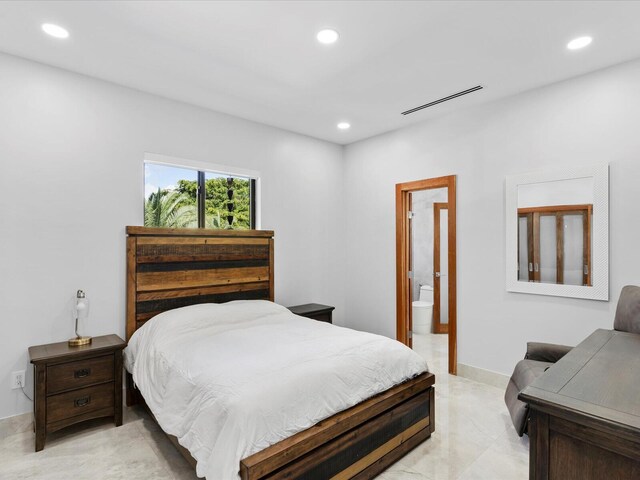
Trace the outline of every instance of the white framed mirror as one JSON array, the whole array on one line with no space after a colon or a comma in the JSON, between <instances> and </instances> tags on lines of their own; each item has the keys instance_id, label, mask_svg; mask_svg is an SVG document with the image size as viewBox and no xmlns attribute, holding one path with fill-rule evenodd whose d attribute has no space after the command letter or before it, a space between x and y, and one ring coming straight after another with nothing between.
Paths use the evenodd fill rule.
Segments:
<instances>
[{"instance_id":1,"label":"white framed mirror","mask_svg":"<svg viewBox=\"0 0 640 480\"><path fill-rule=\"evenodd\" d=\"M510 176L506 178L506 290L512 292L569 297L608 301L609 297L609 252L608 199L609 195L608 164L592 167L578 167L569 169Z\"/></svg>"}]
</instances>

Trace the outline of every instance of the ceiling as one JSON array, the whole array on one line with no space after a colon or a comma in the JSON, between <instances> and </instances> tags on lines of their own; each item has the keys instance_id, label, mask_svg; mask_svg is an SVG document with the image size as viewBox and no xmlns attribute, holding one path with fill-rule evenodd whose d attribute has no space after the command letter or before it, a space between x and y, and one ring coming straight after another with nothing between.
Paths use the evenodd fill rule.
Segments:
<instances>
[{"instance_id":1,"label":"ceiling","mask_svg":"<svg viewBox=\"0 0 640 480\"><path fill-rule=\"evenodd\" d=\"M438 116L640 57L640 2L586 1L523 2L311 1L127 1L75 2L46 1L18 2L0 2L0 51L12 54L167 97L340 144L346 144ZM485 89L407 116L400 112L479 84ZM46 36L39 28L45 21L66 27L72 35L63 41ZM326 26L340 31L340 40L332 46L318 44L314 34ZM568 51L565 46L570 39L583 35L593 36L594 42L584 50ZM342 132L335 127L339 121L350 121L352 128Z\"/></svg>"}]
</instances>

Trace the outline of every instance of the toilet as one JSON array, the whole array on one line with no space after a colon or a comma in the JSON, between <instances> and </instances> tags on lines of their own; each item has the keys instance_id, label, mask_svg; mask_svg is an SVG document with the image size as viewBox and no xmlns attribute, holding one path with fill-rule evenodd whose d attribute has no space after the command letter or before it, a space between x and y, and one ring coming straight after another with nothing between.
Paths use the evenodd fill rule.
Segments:
<instances>
[{"instance_id":1,"label":"toilet","mask_svg":"<svg viewBox=\"0 0 640 480\"><path fill-rule=\"evenodd\" d=\"M412 302L413 332L417 334L428 334L432 332L433 308L433 287L426 285L421 285L420 289L419 300Z\"/></svg>"}]
</instances>

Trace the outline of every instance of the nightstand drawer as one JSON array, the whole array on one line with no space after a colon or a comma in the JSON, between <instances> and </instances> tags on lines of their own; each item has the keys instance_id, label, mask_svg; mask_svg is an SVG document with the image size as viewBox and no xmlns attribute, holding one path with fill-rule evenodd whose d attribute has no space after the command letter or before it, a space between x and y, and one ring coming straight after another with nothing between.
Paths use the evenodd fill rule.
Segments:
<instances>
[{"instance_id":1,"label":"nightstand drawer","mask_svg":"<svg viewBox=\"0 0 640 480\"><path fill-rule=\"evenodd\" d=\"M67 390L79 388L99 383L103 383L114 379L114 356L112 354L104 356L61 364L47 367L47 395Z\"/></svg>"},{"instance_id":2,"label":"nightstand drawer","mask_svg":"<svg viewBox=\"0 0 640 480\"><path fill-rule=\"evenodd\" d=\"M308 318L324 322L332 323L332 313L330 312L327 312L323 313L312 314L304 315Z\"/></svg>"},{"instance_id":3,"label":"nightstand drawer","mask_svg":"<svg viewBox=\"0 0 640 480\"><path fill-rule=\"evenodd\" d=\"M113 409L114 405L114 382L104 384L72 391L48 397L46 401L47 415L47 424L72 417L81 415L102 409L109 408Z\"/></svg>"}]
</instances>

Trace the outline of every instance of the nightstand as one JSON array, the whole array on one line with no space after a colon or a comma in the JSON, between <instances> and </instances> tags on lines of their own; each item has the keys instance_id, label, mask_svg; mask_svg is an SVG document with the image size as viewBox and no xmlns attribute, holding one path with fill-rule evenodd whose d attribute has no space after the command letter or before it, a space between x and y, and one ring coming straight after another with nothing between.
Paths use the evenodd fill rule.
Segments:
<instances>
[{"instance_id":1,"label":"nightstand","mask_svg":"<svg viewBox=\"0 0 640 480\"><path fill-rule=\"evenodd\" d=\"M91 344L72 348L65 342L29 347L30 360L34 367L34 409L36 438L35 443L35 451L43 450L47 434L83 421L102 417L113 417L116 426L122 425L122 351L127 343L116 335L93 337Z\"/></svg>"},{"instance_id":2,"label":"nightstand","mask_svg":"<svg viewBox=\"0 0 640 480\"><path fill-rule=\"evenodd\" d=\"M336 307L319 304L311 303L301 305L286 307L294 314L324 322L332 323L332 312Z\"/></svg>"}]
</instances>

